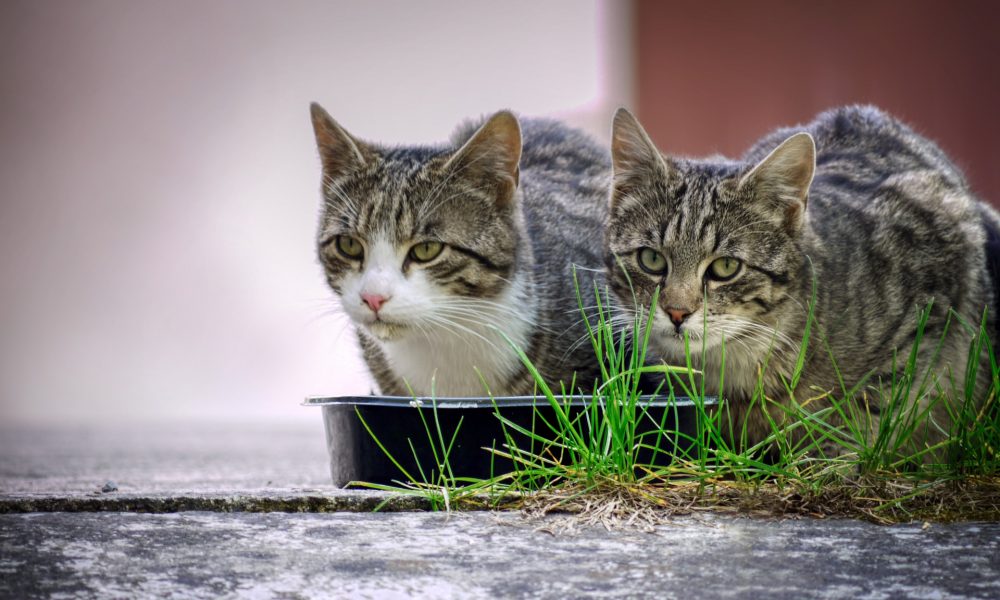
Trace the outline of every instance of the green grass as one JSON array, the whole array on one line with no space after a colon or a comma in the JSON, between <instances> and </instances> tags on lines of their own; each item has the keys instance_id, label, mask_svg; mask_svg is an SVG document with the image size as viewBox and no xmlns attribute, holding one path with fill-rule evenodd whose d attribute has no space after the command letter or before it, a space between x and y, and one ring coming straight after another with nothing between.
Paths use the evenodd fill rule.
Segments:
<instances>
[{"instance_id":1,"label":"green grass","mask_svg":"<svg viewBox=\"0 0 1000 600\"><path fill-rule=\"evenodd\" d=\"M835 393L820 394L799 387L808 347L818 344L837 367L825 340L815 334L811 317L806 323L793 373L783 380L787 401L778 402L764 394L765 359L748 414L756 411L770 426L763 440L748 440L745 424L729 417L727 411L705 400L706 377L715 376L694 370L690 345L685 365L646 365L651 318L656 306L637 312L628 332L614 326L605 298L595 289L596 313L587 318L589 337L601 371L601 381L582 409L572 409L567 402L574 386L552 390L520 348L508 341L535 380L540 405L530 428L504 417L501 399L495 402L495 414L506 432L499 446L482 450L512 461L515 469L480 480L456 476L448 463L457 431L443 431L434 405L431 420L419 411L433 450L433 464L421 465L416 473L402 472L396 485L360 485L427 497L435 508L449 509L469 504L530 506L541 511L568 510L626 519L651 508L670 511L704 509L858 516L878 521L972 518L1000 519L1000 372L984 320L973 326L953 316L939 340L925 338L931 305L919 313L913 347L895 357L895 376L872 390L873 381L848 382L841 378ZM963 327L972 334L969 364L943 382L918 369L917 357L924 348L939 353L948 327ZM694 432L676 430L670 410L654 411L641 400L640 376L654 374L663 376L659 394L671 401L682 396L692 399L696 416ZM975 392L980 355L989 354L992 384L985 398ZM938 426L930 416L943 408L951 424L937 436L927 436ZM882 408L878 419L868 407L877 403ZM908 401L914 396L927 398L918 405Z\"/></svg>"}]
</instances>

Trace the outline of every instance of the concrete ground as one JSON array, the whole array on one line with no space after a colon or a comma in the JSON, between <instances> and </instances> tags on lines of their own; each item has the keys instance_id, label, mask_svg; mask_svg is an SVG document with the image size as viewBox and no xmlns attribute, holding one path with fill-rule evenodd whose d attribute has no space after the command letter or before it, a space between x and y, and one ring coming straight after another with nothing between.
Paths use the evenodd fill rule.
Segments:
<instances>
[{"instance_id":1,"label":"concrete ground","mask_svg":"<svg viewBox=\"0 0 1000 600\"><path fill-rule=\"evenodd\" d=\"M1000 598L1000 523L880 526L849 520L760 520L709 515L675 519L653 531L588 529L557 535L558 517L532 522L516 513L368 512L378 494L340 491L328 485L322 427L317 423L201 425L83 429L0 429L0 597L113 597L410 598L718 597L839 598ZM109 479L118 484L116 493L99 491Z\"/></svg>"}]
</instances>

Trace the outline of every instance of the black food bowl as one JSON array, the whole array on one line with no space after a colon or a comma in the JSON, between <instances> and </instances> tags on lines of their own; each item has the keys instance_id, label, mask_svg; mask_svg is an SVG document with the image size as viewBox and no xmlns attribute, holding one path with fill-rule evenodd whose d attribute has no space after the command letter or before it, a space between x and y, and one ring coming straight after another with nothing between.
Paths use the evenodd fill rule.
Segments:
<instances>
[{"instance_id":1,"label":"black food bowl","mask_svg":"<svg viewBox=\"0 0 1000 600\"><path fill-rule=\"evenodd\" d=\"M549 424L556 424L556 411L545 398L525 397L416 398L383 396L352 396L348 397L316 397L307 399L305 405L322 407L332 480L337 487L353 482L386 484L407 479L400 467L417 480L436 472L445 447L449 447L448 463L454 477L483 479L513 471L515 466L510 459L495 455L490 449L504 450L509 438L521 450L541 451L546 444L502 423L497 414L546 440L557 438ZM639 451L638 464L663 466L669 464L674 454L690 448L690 438L696 434L696 406L690 399L644 396L639 399L636 410L639 416L636 431L645 447ZM594 401L591 396L573 396L558 399L571 419L578 419L584 433ZM657 431L678 432L677 437L657 435ZM704 401L705 406L714 406L716 402L713 397Z\"/></svg>"}]
</instances>

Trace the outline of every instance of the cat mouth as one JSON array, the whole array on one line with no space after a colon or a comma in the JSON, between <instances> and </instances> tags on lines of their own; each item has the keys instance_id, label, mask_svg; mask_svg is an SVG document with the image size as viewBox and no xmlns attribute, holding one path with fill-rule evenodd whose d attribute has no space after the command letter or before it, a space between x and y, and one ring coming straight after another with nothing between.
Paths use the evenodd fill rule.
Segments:
<instances>
[{"instance_id":1,"label":"cat mouth","mask_svg":"<svg viewBox=\"0 0 1000 600\"><path fill-rule=\"evenodd\" d=\"M693 329L689 327L685 326L679 329L672 324L658 324L660 337L681 343L683 344L686 335L691 342L699 341L702 337L702 331Z\"/></svg>"},{"instance_id":2,"label":"cat mouth","mask_svg":"<svg viewBox=\"0 0 1000 600\"><path fill-rule=\"evenodd\" d=\"M739 331L730 332L724 337L713 333L711 329L704 333L700 328L697 332L688 330L686 341L684 330L679 332L671 325L669 328L664 328L658 337L659 343L663 349L683 356L688 348L692 355L697 355L704 351L717 352L722 348L727 351L739 349L746 346L746 337L744 333Z\"/></svg>"},{"instance_id":3,"label":"cat mouth","mask_svg":"<svg viewBox=\"0 0 1000 600\"><path fill-rule=\"evenodd\" d=\"M660 328L658 337L663 343L676 350L683 352L685 347L685 342L689 346L692 352L699 351L704 347L710 348L714 345L711 334L706 337L700 329L696 331L691 329L683 328L679 331L674 325L670 324Z\"/></svg>"}]
</instances>

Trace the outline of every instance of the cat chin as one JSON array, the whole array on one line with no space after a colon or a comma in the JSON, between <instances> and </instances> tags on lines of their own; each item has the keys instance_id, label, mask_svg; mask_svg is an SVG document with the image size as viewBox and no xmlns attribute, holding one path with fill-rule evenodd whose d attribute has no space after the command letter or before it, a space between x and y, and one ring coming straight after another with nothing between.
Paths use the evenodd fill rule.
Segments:
<instances>
[{"instance_id":1,"label":"cat chin","mask_svg":"<svg viewBox=\"0 0 1000 600\"><path fill-rule=\"evenodd\" d=\"M410 328L404 325L397 323L391 323L383 321L376 321L365 324L364 327L372 336L382 342L389 342L398 341L404 338L407 334Z\"/></svg>"}]
</instances>

